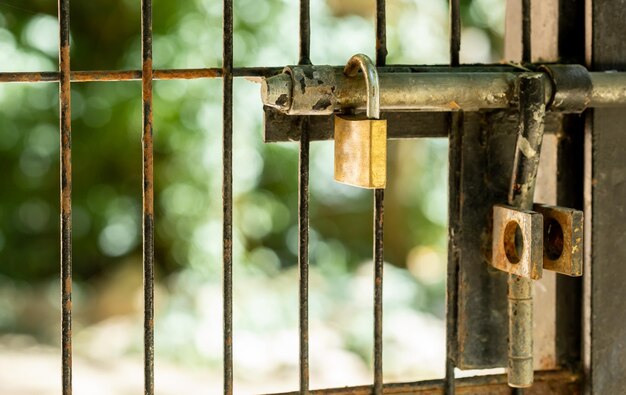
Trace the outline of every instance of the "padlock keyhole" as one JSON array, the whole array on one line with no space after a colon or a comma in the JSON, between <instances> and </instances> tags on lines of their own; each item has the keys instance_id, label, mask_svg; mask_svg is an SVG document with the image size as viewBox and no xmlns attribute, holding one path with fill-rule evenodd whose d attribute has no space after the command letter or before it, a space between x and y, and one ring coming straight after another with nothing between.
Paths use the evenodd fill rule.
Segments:
<instances>
[{"instance_id":1,"label":"padlock keyhole","mask_svg":"<svg viewBox=\"0 0 626 395\"><path fill-rule=\"evenodd\" d=\"M504 232L504 248L507 258L511 264L515 264L519 263L524 249L524 240L523 235L521 229L519 225L516 221L510 221L507 225Z\"/></svg>"},{"instance_id":2,"label":"padlock keyhole","mask_svg":"<svg viewBox=\"0 0 626 395\"><path fill-rule=\"evenodd\" d=\"M562 228L559 222L552 217L548 222L548 224L544 227L545 231L544 236L544 251L547 257L552 260L556 260L559 259L563 251L564 245L564 237Z\"/></svg>"}]
</instances>

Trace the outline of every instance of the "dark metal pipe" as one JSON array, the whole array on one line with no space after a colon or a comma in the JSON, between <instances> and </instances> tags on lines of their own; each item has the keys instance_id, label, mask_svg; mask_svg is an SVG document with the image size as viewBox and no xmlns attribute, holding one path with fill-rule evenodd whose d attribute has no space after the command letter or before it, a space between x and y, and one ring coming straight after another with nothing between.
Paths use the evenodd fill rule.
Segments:
<instances>
[{"instance_id":1,"label":"dark metal pipe","mask_svg":"<svg viewBox=\"0 0 626 395\"><path fill-rule=\"evenodd\" d=\"M299 373L300 394L309 395L309 289L309 158L309 145L310 118L305 116L301 118L302 128L300 143L298 188L298 225L299 237L298 256L299 278ZM300 0L300 24L299 28L300 40L299 47L300 54L299 65L306 65L311 63L310 56L310 0Z\"/></svg>"},{"instance_id":2,"label":"dark metal pipe","mask_svg":"<svg viewBox=\"0 0 626 395\"><path fill-rule=\"evenodd\" d=\"M309 187L309 121L308 117L303 117L301 122L305 123L302 128L300 143L299 170L299 204L298 208L299 224L299 252L298 256L299 276L299 305L300 365L300 393L304 395L308 395L309 389L309 322L308 318L309 308L308 298L309 284Z\"/></svg>"},{"instance_id":3,"label":"dark metal pipe","mask_svg":"<svg viewBox=\"0 0 626 395\"><path fill-rule=\"evenodd\" d=\"M384 258L384 245L383 241L384 229L384 189L374 189L374 227L374 244L373 248L374 266L374 368L374 395L381 395L383 390L383 280Z\"/></svg>"},{"instance_id":4,"label":"dark metal pipe","mask_svg":"<svg viewBox=\"0 0 626 395\"><path fill-rule=\"evenodd\" d=\"M300 37L299 50L299 60L298 64L303 65L311 65L310 54L310 0L300 0L299 25L299 33Z\"/></svg>"},{"instance_id":5,"label":"dark metal pipe","mask_svg":"<svg viewBox=\"0 0 626 395\"><path fill-rule=\"evenodd\" d=\"M383 241L384 231L384 189L376 189L373 191L374 211L373 229L374 235L373 255L374 265L374 348L373 352L374 368L374 380L373 391L375 395L382 395L383 391L383 286L384 260L384 245ZM377 67L386 65L387 48L386 37L386 4L385 0L376 0L376 63ZM373 111L372 115L377 118L380 116ZM366 83L371 83L371 79L366 78ZM379 86L376 82L376 90Z\"/></svg>"},{"instance_id":6,"label":"dark metal pipe","mask_svg":"<svg viewBox=\"0 0 626 395\"><path fill-rule=\"evenodd\" d=\"M452 67L456 67L460 65L460 57L461 35L461 25L460 4L460 0L449 0L449 11L450 33L450 64Z\"/></svg>"},{"instance_id":7,"label":"dark metal pipe","mask_svg":"<svg viewBox=\"0 0 626 395\"><path fill-rule=\"evenodd\" d=\"M522 0L522 62L527 63L531 62L532 57L531 34L531 0Z\"/></svg>"},{"instance_id":8,"label":"dark metal pipe","mask_svg":"<svg viewBox=\"0 0 626 395\"><path fill-rule=\"evenodd\" d=\"M449 163L449 195L448 210L449 216L448 235L448 257L446 287L446 381L446 395L455 395L455 371L458 348L457 336L458 314L458 279L460 254L459 247L453 242L460 233L462 228L460 223L461 203L461 181L463 146L463 126L464 118L462 111L450 113L449 142L449 153L448 157Z\"/></svg>"},{"instance_id":9,"label":"dark metal pipe","mask_svg":"<svg viewBox=\"0 0 626 395\"><path fill-rule=\"evenodd\" d=\"M455 373L457 349L457 306L458 300L457 283L459 258L457 248L449 242L454 239L449 236L446 288L446 355L445 378L445 395L454 395L456 391ZM449 117L449 178L449 233L460 231L459 220L459 208L460 204L458 190L460 183L462 144L463 113L455 110ZM460 64L461 27L460 0L449 0L450 44L450 65L457 68Z\"/></svg>"},{"instance_id":10,"label":"dark metal pipe","mask_svg":"<svg viewBox=\"0 0 626 395\"><path fill-rule=\"evenodd\" d=\"M376 64L379 68L386 65L386 57L388 53L387 46L386 21L386 0L377 0L376 3Z\"/></svg>"},{"instance_id":11,"label":"dark metal pipe","mask_svg":"<svg viewBox=\"0 0 626 395\"><path fill-rule=\"evenodd\" d=\"M233 200L233 192L232 188L233 178L233 161L232 157L233 139L233 0L223 0L223 135L223 238L223 314L224 326L223 335L224 395L233 395L233 339L232 335L233 329L232 319L233 307L232 297L233 283L233 234L232 230Z\"/></svg>"}]
</instances>

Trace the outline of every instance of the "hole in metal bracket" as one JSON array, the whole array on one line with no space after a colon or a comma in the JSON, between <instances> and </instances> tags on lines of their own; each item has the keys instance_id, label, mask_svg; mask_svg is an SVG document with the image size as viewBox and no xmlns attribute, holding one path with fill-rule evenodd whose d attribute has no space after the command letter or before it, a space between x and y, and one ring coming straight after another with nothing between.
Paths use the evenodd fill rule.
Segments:
<instances>
[{"instance_id":1,"label":"hole in metal bracket","mask_svg":"<svg viewBox=\"0 0 626 395\"><path fill-rule=\"evenodd\" d=\"M521 229L519 225L516 221L510 221L505 228L503 241L504 243L504 248L507 258L511 264L515 264L519 263L524 249L524 240L523 235Z\"/></svg>"},{"instance_id":2,"label":"hole in metal bracket","mask_svg":"<svg viewBox=\"0 0 626 395\"><path fill-rule=\"evenodd\" d=\"M544 251L547 257L552 260L556 260L559 259L563 251L564 245L564 239L563 230L560 224L557 220L552 218L548 222L544 227Z\"/></svg>"}]
</instances>

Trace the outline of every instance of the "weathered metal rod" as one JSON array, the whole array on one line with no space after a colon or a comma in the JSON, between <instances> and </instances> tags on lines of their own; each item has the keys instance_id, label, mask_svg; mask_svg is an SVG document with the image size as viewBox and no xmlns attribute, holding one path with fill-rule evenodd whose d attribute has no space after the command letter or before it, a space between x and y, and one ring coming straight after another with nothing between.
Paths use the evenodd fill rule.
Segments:
<instances>
[{"instance_id":1,"label":"weathered metal rod","mask_svg":"<svg viewBox=\"0 0 626 395\"><path fill-rule=\"evenodd\" d=\"M507 204L527 210L531 210L533 206L533 200L544 131L545 105L542 100L544 96L544 75L536 73L522 75L520 79L520 120L515 152L513 171ZM509 273L508 285L509 345L508 381L510 386L519 388L530 387L533 382L533 340L532 336L533 322L533 307L532 280Z\"/></svg>"},{"instance_id":2,"label":"weathered metal rod","mask_svg":"<svg viewBox=\"0 0 626 395\"><path fill-rule=\"evenodd\" d=\"M589 107L609 107L622 106L626 104L626 73L622 72L591 72L590 75L592 83L591 95Z\"/></svg>"},{"instance_id":3,"label":"weathered metal rod","mask_svg":"<svg viewBox=\"0 0 626 395\"><path fill-rule=\"evenodd\" d=\"M519 72L511 71L450 71L442 72L380 72L381 109L387 111L451 111L461 109L467 111L507 108L517 105L519 88ZM262 85L262 103L291 115L323 115L347 108L364 109L366 102L364 80L346 78L339 69L329 66L295 66L285 68L285 73L265 79ZM579 65L544 66L546 76L543 80L544 88L544 103L556 111L579 112L589 107L626 106L626 73L610 72L589 72Z\"/></svg>"}]
</instances>

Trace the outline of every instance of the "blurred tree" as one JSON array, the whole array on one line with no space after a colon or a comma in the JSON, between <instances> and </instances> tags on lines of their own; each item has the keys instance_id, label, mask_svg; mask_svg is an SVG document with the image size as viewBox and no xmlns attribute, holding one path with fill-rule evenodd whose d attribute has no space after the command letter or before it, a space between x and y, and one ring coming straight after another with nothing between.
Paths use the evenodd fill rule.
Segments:
<instances>
[{"instance_id":1,"label":"blurred tree","mask_svg":"<svg viewBox=\"0 0 626 395\"><path fill-rule=\"evenodd\" d=\"M72 84L73 139L74 274L77 280L94 278L134 256L140 257L141 223L140 83L136 82ZM156 81L155 86L157 261L163 274L190 267L205 276L219 273L221 252L221 81ZM34 280L58 275L58 96L56 84L1 84L0 89L0 169L0 273L11 277ZM277 268L292 266L297 262L297 146L291 144L263 145L261 137L261 111L256 85L237 80L235 103L235 257L238 265L253 265L270 276ZM432 246L442 268L445 252L446 194L446 143L421 141L390 144L390 187L387 194L386 259L399 267L410 265L416 246ZM337 185L332 180L332 144L316 143L312 150L311 261L329 272L350 271L371 255L371 194ZM72 70L140 68L140 1L123 0L94 0L87 2L71 2ZM221 60L221 2L202 0L180 2L154 0L154 55L156 68L220 66ZM3 55L2 71L57 70L57 42L56 3L46 0L0 1L0 51ZM235 66L290 64L296 61L296 2L240 0L235 2ZM447 62L445 1L398 0L389 2L389 62ZM319 2L313 2L313 61L341 64L354 52L373 53L373 25L367 2ZM464 25L484 32L497 47L484 61L496 59L501 29L487 11L497 10L501 0L463 0ZM412 32L402 31L422 20L437 24L421 42L440 49L434 53L420 52ZM432 301L443 298L443 277L430 289ZM343 37L352 37L341 46L333 44ZM438 312L443 304L429 303Z\"/></svg>"}]
</instances>

